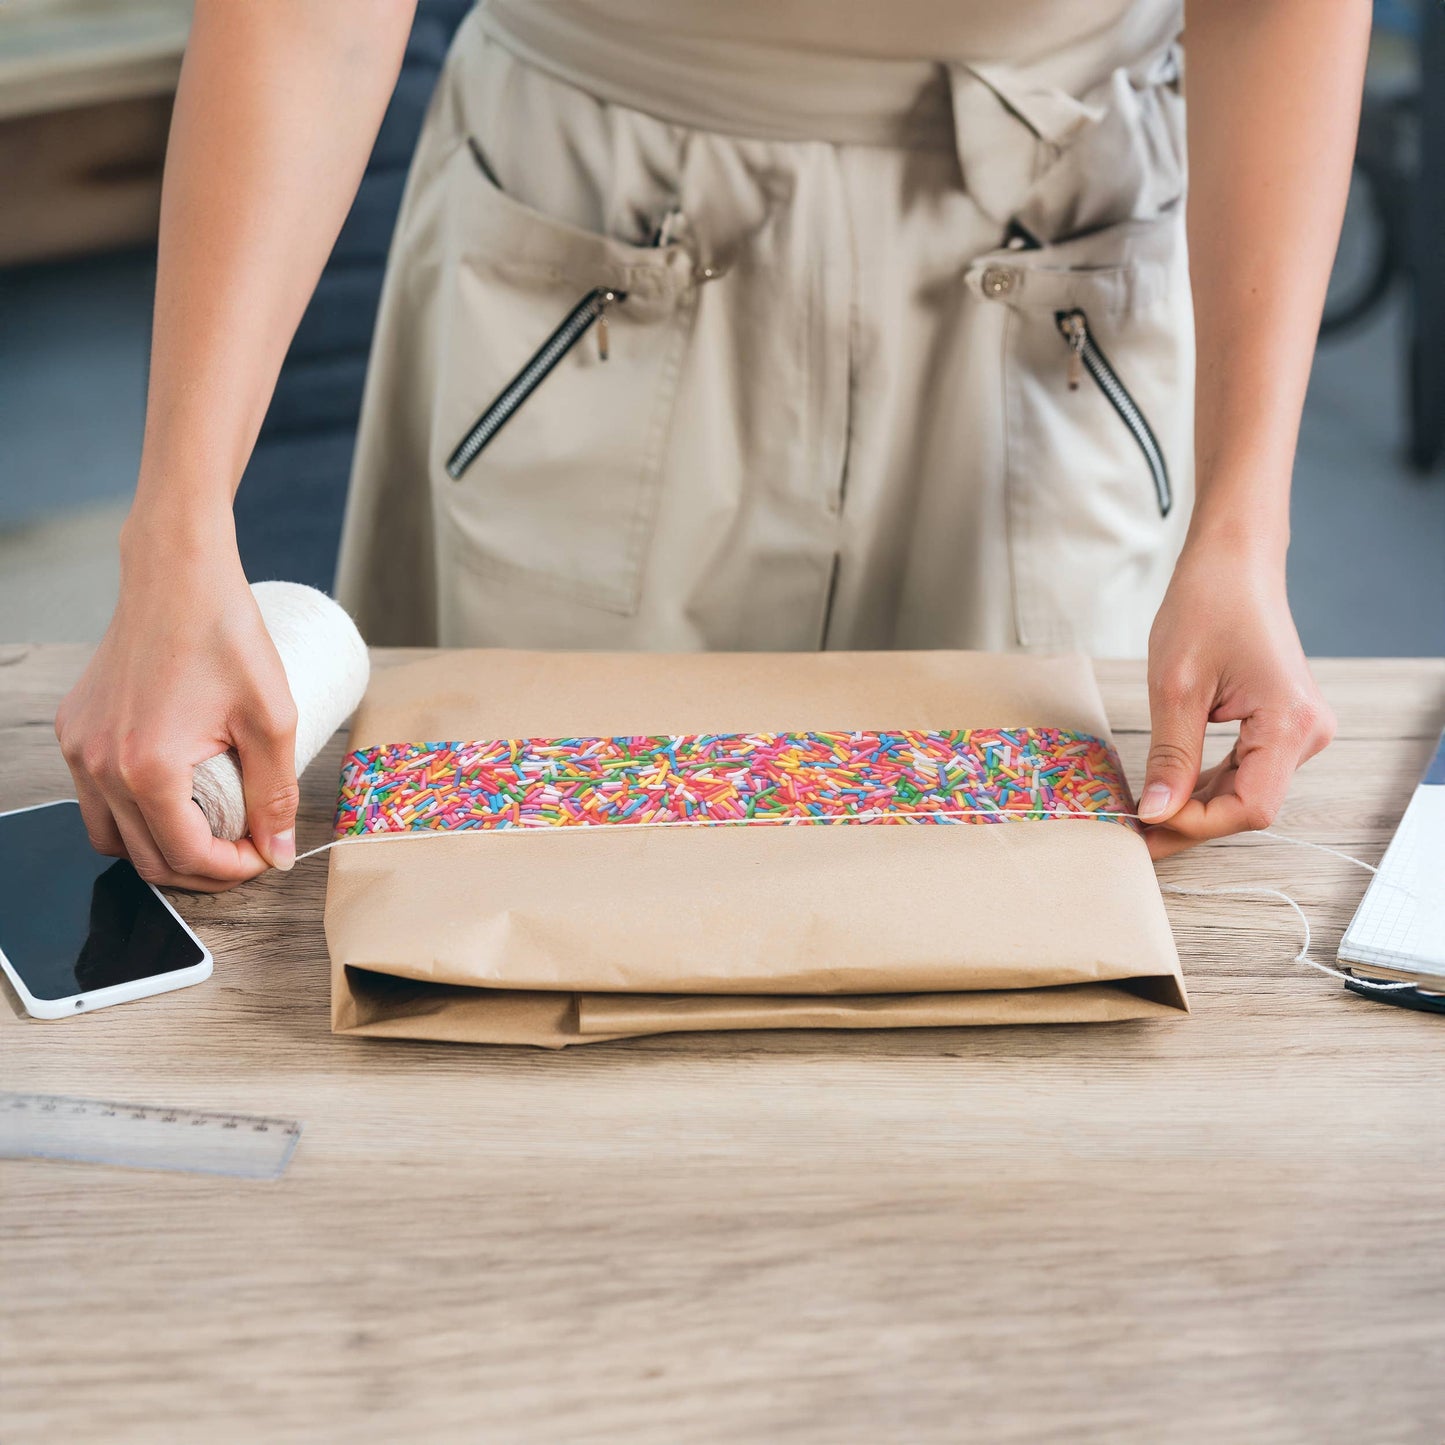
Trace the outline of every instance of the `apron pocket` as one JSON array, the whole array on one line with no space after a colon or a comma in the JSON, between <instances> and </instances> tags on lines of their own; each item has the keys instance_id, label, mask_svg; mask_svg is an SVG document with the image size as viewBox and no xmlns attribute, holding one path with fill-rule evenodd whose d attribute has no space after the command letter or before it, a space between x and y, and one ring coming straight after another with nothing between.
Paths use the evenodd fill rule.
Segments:
<instances>
[{"instance_id":1,"label":"apron pocket","mask_svg":"<svg viewBox=\"0 0 1445 1445\"><path fill-rule=\"evenodd\" d=\"M1193 371L1193 335L1180 215L1171 212L1156 220L1124 223L1053 245L996 251L975 261L967 284L984 301L1005 305L1003 377L1007 515L1017 634L1024 647L1085 649L1103 655L1138 655L1181 543L1191 495Z\"/></svg>"},{"instance_id":2,"label":"apron pocket","mask_svg":"<svg viewBox=\"0 0 1445 1445\"><path fill-rule=\"evenodd\" d=\"M661 483L661 466L695 289L689 255L679 245L635 246L553 220L503 193L481 164L475 148L465 144L453 155L447 193L445 292L430 463L442 558L477 573L627 616L635 612Z\"/></svg>"}]
</instances>

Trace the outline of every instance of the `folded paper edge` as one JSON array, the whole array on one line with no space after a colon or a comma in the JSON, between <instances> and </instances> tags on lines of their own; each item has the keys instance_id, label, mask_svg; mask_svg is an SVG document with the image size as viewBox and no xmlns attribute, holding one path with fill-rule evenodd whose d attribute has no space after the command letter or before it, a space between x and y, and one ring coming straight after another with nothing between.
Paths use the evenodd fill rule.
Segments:
<instances>
[{"instance_id":1,"label":"folded paper edge","mask_svg":"<svg viewBox=\"0 0 1445 1445\"><path fill-rule=\"evenodd\" d=\"M1190 1012L1181 978L1167 974L1110 983L1070 984L1027 989L930 994L831 996L743 996L607 995L475 988L421 983L348 966L338 970L334 985L333 1031L337 1034L454 1042L533 1045L553 1048L661 1033L793 1028L840 1029L993 1026L1113 1022L1178 1017Z\"/></svg>"}]
</instances>

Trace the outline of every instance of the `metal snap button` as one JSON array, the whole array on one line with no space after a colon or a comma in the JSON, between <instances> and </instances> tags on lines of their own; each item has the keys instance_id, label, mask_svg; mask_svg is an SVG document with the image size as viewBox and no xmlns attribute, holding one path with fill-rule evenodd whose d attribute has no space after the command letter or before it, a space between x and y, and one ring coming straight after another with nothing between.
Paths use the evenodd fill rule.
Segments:
<instances>
[{"instance_id":1,"label":"metal snap button","mask_svg":"<svg viewBox=\"0 0 1445 1445\"><path fill-rule=\"evenodd\" d=\"M1016 278L1012 270L1001 267L988 267L982 275L982 288L985 295L992 297L1004 296L1014 289Z\"/></svg>"}]
</instances>

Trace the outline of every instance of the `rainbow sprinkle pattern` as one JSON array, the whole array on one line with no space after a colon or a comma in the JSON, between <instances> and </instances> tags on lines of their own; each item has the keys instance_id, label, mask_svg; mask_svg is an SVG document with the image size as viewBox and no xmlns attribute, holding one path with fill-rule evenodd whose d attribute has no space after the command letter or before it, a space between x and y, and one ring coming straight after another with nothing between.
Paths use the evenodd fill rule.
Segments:
<instances>
[{"instance_id":1,"label":"rainbow sprinkle pattern","mask_svg":"<svg viewBox=\"0 0 1445 1445\"><path fill-rule=\"evenodd\" d=\"M677 825L986 822L1091 815L1132 826L1132 805L1116 753L1108 742L1089 734L1044 727L942 731L808 732L595 737L390 744L353 751L343 763L334 837L421 831L545 829L611 825Z\"/></svg>"}]
</instances>

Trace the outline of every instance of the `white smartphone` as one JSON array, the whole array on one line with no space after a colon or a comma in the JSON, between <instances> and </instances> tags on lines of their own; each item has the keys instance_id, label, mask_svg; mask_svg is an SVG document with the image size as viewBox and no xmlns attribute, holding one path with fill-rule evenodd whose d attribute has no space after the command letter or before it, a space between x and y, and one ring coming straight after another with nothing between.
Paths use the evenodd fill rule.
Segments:
<instances>
[{"instance_id":1,"label":"white smartphone","mask_svg":"<svg viewBox=\"0 0 1445 1445\"><path fill-rule=\"evenodd\" d=\"M141 879L129 862L100 855L90 845L77 802L62 801L0 814L0 965L29 1015L44 1019L61 1018L199 983L211 975L213 958L159 891Z\"/></svg>"}]
</instances>

